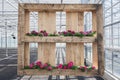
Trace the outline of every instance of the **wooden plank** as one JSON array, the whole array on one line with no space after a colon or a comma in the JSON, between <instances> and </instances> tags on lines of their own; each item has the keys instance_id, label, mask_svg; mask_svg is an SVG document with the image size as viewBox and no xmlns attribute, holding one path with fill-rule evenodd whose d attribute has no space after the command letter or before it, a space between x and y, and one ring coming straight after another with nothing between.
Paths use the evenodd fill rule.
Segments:
<instances>
[{"instance_id":1,"label":"wooden plank","mask_svg":"<svg viewBox=\"0 0 120 80\"><path fill-rule=\"evenodd\" d=\"M55 43L38 43L38 60L42 60L45 64L46 62L51 64L51 65L55 66ZM45 30L50 33L51 33L55 32L56 28L56 13L54 12L39 12L38 15L39 16L38 20L39 30ZM41 49L43 50L40 50Z\"/></svg>"},{"instance_id":2,"label":"wooden plank","mask_svg":"<svg viewBox=\"0 0 120 80\"><path fill-rule=\"evenodd\" d=\"M26 75L55 75L53 76L60 75L68 75L81 76L87 76L85 77L90 76L88 77L93 76L97 76L98 74L97 75L97 70L87 71L89 72L83 72L79 70L74 70L66 69L68 70L62 69L54 69L51 71L46 70L42 70L32 69L34 70L30 69L25 69L27 70L23 70L23 74Z\"/></svg>"},{"instance_id":3,"label":"wooden plank","mask_svg":"<svg viewBox=\"0 0 120 80\"><path fill-rule=\"evenodd\" d=\"M25 36L24 40L21 42L34 42L32 43L39 42L46 42L55 43L53 42L58 43L56 42L61 43L67 42L65 43L72 43L70 42L74 43L85 42L92 43L90 42L95 42L96 41L96 37L81 37L83 38L79 37L60 37L62 36L54 37L43 37L35 36L33 37L29 36Z\"/></svg>"},{"instance_id":4,"label":"wooden plank","mask_svg":"<svg viewBox=\"0 0 120 80\"><path fill-rule=\"evenodd\" d=\"M92 53L93 57L93 61L92 59L93 64L96 68L97 70L98 68L98 58L97 47L97 43L95 42L93 42L92 47L93 55ZM93 11L92 14L92 29L93 31L97 31L97 18L96 11ZM95 37L97 36L96 34Z\"/></svg>"},{"instance_id":5,"label":"wooden plank","mask_svg":"<svg viewBox=\"0 0 120 80\"><path fill-rule=\"evenodd\" d=\"M24 47L24 65L27 66L30 64L30 53L29 42L25 42ZM25 10L25 22L24 20L25 23L24 28L25 26L24 30L23 34L24 32L24 36L28 31L29 33L29 28L30 16L30 12L27 10Z\"/></svg>"},{"instance_id":6,"label":"wooden plank","mask_svg":"<svg viewBox=\"0 0 120 80\"><path fill-rule=\"evenodd\" d=\"M78 26L78 30L80 31L84 31L84 12L82 12L80 13L79 11L78 16L78 23L79 21ZM79 48L78 46L79 52L79 54L77 56L81 55L80 56L80 65L84 65L84 43L80 43L78 44ZM77 61L79 61L78 58Z\"/></svg>"},{"instance_id":7,"label":"wooden plank","mask_svg":"<svg viewBox=\"0 0 120 80\"><path fill-rule=\"evenodd\" d=\"M32 3L28 4L30 3L26 4L28 3L24 4L24 9L28 9L30 11L68 11L72 12L70 11L74 12L78 11L76 12L81 11L91 11L96 10L98 4L30 4Z\"/></svg>"},{"instance_id":8,"label":"wooden plank","mask_svg":"<svg viewBox=\"0 0 120 80\"><path fill-rule=\"evenodd\" d=\"M84 65L84 43L67 43L66 46L66 62L72 61L76 64L74 65L81 66L79 65ZM71 30L78 31L83 30L84 13L79 13L71 12L67 12L66 15L66 19L67 23L66 21L67 29L67 30Z\"/></svg>"},{"instance_id":9,"label":"wooden plank","mask_svg":"<svg viewBox=\"0 0 120 80\"><path fill-rule=\"evenodd\" d=\"M19 10L18 17L19 15L18 20L18 57L17 64L18 62L17 66L18 65L17 69L17 73L18 75L22 75L23 74L21 70L23 67L24 69L24 45L21 41L23 37L23 32L22 34L23 28L22 28L24 25L24 9L20 7L20 6L19 4L19 8L18 12Z\"/></svg>"},{"instance_id":10,"label":"wooden plank","mask_svg":"<svg viewBox=\"0 0 120 80\"><path fill-rule=\"evenodd\" d=\"M104 73L104 60L105 62L104 57L104 51L103 38L103 9L102 4L98 6L97 13L97 42L98 46L97 44L98 58L98 73L101 75L105 74Z\"/></svg>"},{"instance_id":11,"label":"wooden plank","mask_svg":"<svg viewBox=\"0 0 120 80\"><path fill-rule=\"evenodd\" d=\"M66 14L66 29L68 30L72 30L76 31L78 28L78 13L68 12ZM66 43L66 63L71 62L69 61L73 61L75 64L76 66L75 56L76 52L74 51L78 51L74 49L76 49L75 45L77 44L75 43Z\"/></svg>"}]
</instances>

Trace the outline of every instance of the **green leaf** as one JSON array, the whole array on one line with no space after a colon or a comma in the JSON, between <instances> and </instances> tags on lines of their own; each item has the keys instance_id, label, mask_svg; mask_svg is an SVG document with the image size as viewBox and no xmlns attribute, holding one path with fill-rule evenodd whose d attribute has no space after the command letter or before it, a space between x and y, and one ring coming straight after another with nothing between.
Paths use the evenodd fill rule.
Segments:
<instances>
[{"instance_id":1,"label":"green leaf","mask_svg":"<svg viewBox=\"0 0 120 80\"><path fill-rule=\"evenodd\" d=\"M79 68L76 66L72 66L72 68L70 69L75 70Z\"/></svg>"},{"instance_id":2,"label":"green leaf","mask_svg":"<svg viewBox=\"0 0 120 80\"><path fill-rule=\"evenodd\" d=\"M29 66L24 66L24 69L30 69Z\"/></svg>"}]
</instances>

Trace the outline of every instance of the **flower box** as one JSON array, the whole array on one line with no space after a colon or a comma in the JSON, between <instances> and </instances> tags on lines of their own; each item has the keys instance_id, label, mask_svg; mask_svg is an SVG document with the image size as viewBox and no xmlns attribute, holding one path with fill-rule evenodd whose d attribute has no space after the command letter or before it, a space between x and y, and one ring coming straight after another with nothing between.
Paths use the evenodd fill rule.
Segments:
<instances>
[{"instance_id":1,"label":"flower box","mask_svg":"<svg viewBox=\"0 0 120 80\"><path fill-rule=\"evenodd\" d=\"M97 70L94 70L83 72L81 70L77 70L65 69L67 70L63 69L54 69L50 71L46 70L30 69L24 69L23 72L24 75L69 75L82 76L91 76L95 75L93 76L97 75Z\"/></svg>"},{"instance_id":2,"label":"flower box","mask_svg":"<svg viewBox=\"0 0 120 80\"><path fill-rule=\"evenodd\" d=\"M25 36L23 40L21 41L26 42L54 42L58 43L56 42L62 43L67 42L65 43L70 43L70 42L74 43L85 42L89 43L94 42L96 41L96 37L81 37L83 38L79 37L76 37L72 36L74 37L70 36L65 36L67 37L63 36L54 36L56 37L49 36L45 37L33 36Z\"/></svg>"}]
</instances>

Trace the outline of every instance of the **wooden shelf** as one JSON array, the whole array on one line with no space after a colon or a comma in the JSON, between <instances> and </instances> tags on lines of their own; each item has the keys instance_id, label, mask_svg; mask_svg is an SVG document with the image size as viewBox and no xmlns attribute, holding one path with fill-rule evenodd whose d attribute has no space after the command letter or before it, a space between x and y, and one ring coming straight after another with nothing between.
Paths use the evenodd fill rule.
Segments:
<instances>
[{"instance_id":1,"label":"wooden shelf","mask_svg":"<svg viewBox=\"0 0 120 80\"><path fill-rule=\"evenodd\" d=\"M22 70L24 75L69 75L82 76L93 76L98 75L97 70L90 71L86 72L83 72L79 70L75 70L67 69L68 70L62 69L55 69L51 71L45 70L31 69L26 69Z\"/></svg>"},{"instance_id":2,"label":"wooden shelf","mask_svg":"<svg viewBox=\"0 0 120 80\"><path fill-rule=\"evenodd\" d=\"M32 36L25 36L23 40L21 41L24 42L55 42L64 43L64 42L68 43L73 42L71 43L85 42L89 43L94 42L96 41L96 37L81 37L83 38L77 37L66 37L62 36L50 37L46 37Z\"/></svg>"}]
</instances>

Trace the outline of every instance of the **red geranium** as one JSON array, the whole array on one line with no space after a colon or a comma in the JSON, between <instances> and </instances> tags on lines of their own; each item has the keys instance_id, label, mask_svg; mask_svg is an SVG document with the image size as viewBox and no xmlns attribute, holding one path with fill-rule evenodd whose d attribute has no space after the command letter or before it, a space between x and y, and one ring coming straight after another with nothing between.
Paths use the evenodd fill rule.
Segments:
<instances>
[{"instance_id":1,"label":"red geranium","mask_svg":"<svg viewBox=\"0 0 120 80\"><path fill-rule=\"evenodd\" d=\"M62 69L63 67L62 63L61 65L60 63L57 67L57 68Z\"/></svg>"},{"instance_id":2,"label":"red geranium","mask_svg":"<svg viewBox=\"0 0 120 80\"><path fill-rule=\"evenodd\" d=\"M32 63L29 65L29 69L30 67L31 69L34 67L34 63Z\"/></svg>"},{"instance_id":3,"label":"red geranium","mask_svg":"<svg viewBox=\"0 0 120 80\"><path fill-rule=\"evenodd\" d=\"M71 62L68 63L68 67L69 69L72 68L73 64L72 60Z\"/></svg>"},{"instance_id":4,"label":"red geranium","mask_svg":"<svg viewBox=\"0 0 120 80\"><path fill-rule=\"evenodd\" d=\"M44 63L46 64L43 65L45 68L48 67L48 63Z\"/></svg>"},{"instance_id":5,"label":"red geranium","mask_svg":"<svg viewBox=\"0 0 120 80\"><path fill-rule=\"evenodd\" d=\"M52 68L50 65L48 68L49 71L53 69Z\"/></svg>"},{"instance_id":6,"label":"red geranium","mask_svg":"<svg viewBox=\"0 0 120 80\"><path fill-rule=\"evenodd\" d=\"M37 61L36 64L37 66L41 66L42 62L41 64L41 61Z\"/></svg>"}]
</instances>

